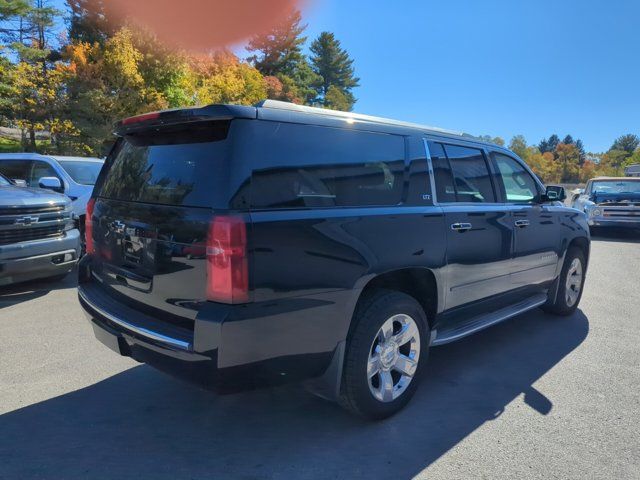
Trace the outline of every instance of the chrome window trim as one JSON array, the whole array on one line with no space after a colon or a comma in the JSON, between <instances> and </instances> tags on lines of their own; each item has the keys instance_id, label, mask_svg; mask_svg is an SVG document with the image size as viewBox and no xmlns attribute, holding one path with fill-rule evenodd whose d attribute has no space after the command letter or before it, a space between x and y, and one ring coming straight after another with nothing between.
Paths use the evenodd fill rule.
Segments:
<instances>
[{"instance_id":1,"label":"chrome window trim","mask_svg":"<svg viewBox=\"0 0 640 480\"><path fill-rule=\"evenodd\" d=\"M192 345L188 342L173 338L132 324L120 318L113 315L101 308L97 306L89 300L84 292L78 287L78 293L81 298L85 302L100 315L129 331L152 340L162 343L181 350L190 351L192 350Z\"/></svg>"},{"instance_id":2,"label":"chrome window trim","mask_svg":"<svg viewBox=\"0 0 640 480\"><path fill-rule=\"evenodd\" d=\"M434 171L432 160L428 144L429 140L425 137L422 137L427 161L429 178L430 179L430 183L432 199L432 203L434 206L438 205L437 193L436 189Z\"/></svg>"}]
</instances>

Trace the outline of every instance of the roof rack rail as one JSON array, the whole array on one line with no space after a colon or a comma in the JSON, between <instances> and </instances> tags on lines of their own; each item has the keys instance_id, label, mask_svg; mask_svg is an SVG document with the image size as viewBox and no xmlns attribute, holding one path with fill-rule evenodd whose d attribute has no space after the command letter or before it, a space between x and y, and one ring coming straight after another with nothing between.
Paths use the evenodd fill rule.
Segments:
<instances>
[{"instance_id":1,"label":"roof rack rail","mask_svg":"<svg viewBox=\"0 0 640 480\"><path fill-rule=\"evenodd\" d=\"M294 111L301 113L313 114L343 118L347 120L367 122L413 128L423 130L433 131L450 135L472 138L478 140L475 136L466 133L429 126L379 117L355 113L308 106L300 105L288 102L266 99L254 105L258 108L267 108Z\"/></svg>"}]
</instances>

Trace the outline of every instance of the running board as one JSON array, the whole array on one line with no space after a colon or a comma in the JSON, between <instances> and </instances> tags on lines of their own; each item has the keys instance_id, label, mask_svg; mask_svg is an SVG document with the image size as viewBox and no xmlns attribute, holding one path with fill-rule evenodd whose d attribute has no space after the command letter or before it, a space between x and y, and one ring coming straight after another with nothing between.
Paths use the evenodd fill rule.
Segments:
<instances>
[{"instance_id":1,"label":"running board","mask_svg":"<svg viewBox=\"0 0 640 480\"><path fill-rule=\"evenodd\" d=\"M501 309L494 312L486 313L457 324L450 329L438 330L436 337L431 344L433 346L441 345L455 341L508 319L515 316L537 307L547 302L548 296L545 294L538 294L527 299L510 306Z\"/></svg>"}]
</instances>

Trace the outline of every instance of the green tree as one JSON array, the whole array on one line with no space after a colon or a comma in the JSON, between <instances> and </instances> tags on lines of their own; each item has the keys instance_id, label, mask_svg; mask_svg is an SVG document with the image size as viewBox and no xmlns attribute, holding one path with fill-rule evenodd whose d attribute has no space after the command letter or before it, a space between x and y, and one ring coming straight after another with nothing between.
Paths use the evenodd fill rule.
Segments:
<instances>
[{"instance_id":1,"label":"green tree","mask_svg":"<svg viewBox=\"0 0 640 480\"><path fill-rule=\"evenodd\" d=\"M9 107L9 116L14 124L23 129L22 148L31 151L37 151L36 132L55 124L60 124L56 108L62 103L59 97L64 96L64 89L54 63L59 56L53 51L54 25L61 12L54 8L45 0L0 0L0 38L14 53L17 63L11 70L13 74L10 78L10 86L6 90L5 104Z\"/></svg>"},{"instance_id":2,"label":"green tree","mask_svg":"<svg viewBox=\"0 0 640 480\"><path fill-rule=\"evenodd\" d=\"M578 180L579 164L579 153L575 145L569 144L559 143L556 148L555 152L557 161L562 167L561 182L573 182Z\"/></svg>"},{"instance_id":3,"label":"green tree","mask_svg":"<svg viewBox=\"0 0 640 480\"><path fill-rule=\"evenodd\" d=\"M33 9L31 0L0 0L0 40L6 45L12 45L16 43L22 43L24 39L28 36L30 25L27 20L31 16Z\"/></svg>"},{"instance_id":4,"label":"green tree","mask_svg":"<svg viewBox=\"0 0 640 480\"><path fill-rule=\"evenodd\" d=\"M560 142L558 135L554 134L547 139L544 139L539 143L538 148L541 153L554 152L557 146Z\"/></svg>"},{"instance_id":5,"label":"green tree","mask_svg":"<svg viewBox=\"0 0 640 480\"><path fill-rule=\"evenodd\" d=\"M114 32L112 25L110 24L105 2L107 0L67 0L70 13L68 33L70 40L91 43L104 43Z\"/></svg>"},{"instance_id":6,"label":"green tree","mask_svg":"<svg viewBox=\"0 0 640 480\"><path fill-rule=\"evenodd\" d=\"M247 51L255 53L247 59L252 63L257 70L265 76L274 76L283 75L292 77L299 64L304 58L302 47L307 39L302 35L307 25L301 25L301 16L299 11L293 10L285 18L266 33L253 37L248 44Z\"/></svg>"},{"instance_id":7,"label":"green tree","mask_svg":"<svg viewBox=\"0 0 640 480\"><path fill-rule=\"evenodd\" d=\"M511 140L509 144L508 148L524 160L527 155L528 151L528 146L525 137L522 135L515 135Z\"/></svg>"},{"instance_id":8,"label":"green tree","mask_svg":"<svg viewBox=\"0 0 640 480\"><path fill-rule=\"evenodd\" d=\"M14 66L6 57L2 55L2 49L0 46L0 124L3 124L2 120L9 118L11 114L11 96L14 76L13 73Z\"/></svg>"},{"instance_id":9,"label":"green tree","mask_svg":"<svg viewBox=\"0 0 640 480\"><path fill-rule=\"evenodd\" d=\"M489 135L482 135L478 137L478 138L483 141L501 146L505 146L505 140L500 137L493 137Z\"/></svg>"},{"instance_id":10,"label":"green tree","mask_svg":"<svg viewBox=\"0 0 640 480\"><path fill-rule=\"evenodd\" d=\"M269 98L290 101L297 103L311 104L315 98L316 94L314 86L319 80L316 74L312 70L306 57L302 52L302 48L307 38L302 35L307 26L301 24L301 16L299 11L293 10L282 21L268 32L254 37L250 40L247 50L254 53L247 60L263 75L268 78L267 93Z\"/></svg>"},{"instance_id":11,"label":"green tree","mask_svg":"<svg viewBox=\"0 0 640 480\"><path fill-rule=\"evenodd\" d=\"M631 134L626 134L616 139L609 150L614 150L627 152L629 155L633 154L635 150L639 147L640 143L640 139L637 135Z\"/></svg>"},{"instance_id":12,"label":"green tree","mask_svg":"<svg viewBox=\"0 0 640 480\"><path fill-rule=\"evenodd\" d=\"M359 78L355 77L353 65L353 61L345 50L341 48L340 42L336 39L334 34L329 32L322 32L317 39L312 42L310 49L312 54L310 59L313 71L318 75L318 80L315 86L318 97L317 102L327 107L327 95L332 86L339 90L346 99L347 110L351 110L356 100L352 93L352 89L359 86Z\"/></svg>"},{"instance_id":13,"label":"green tree","mask_svg":"<svg viewBox=\"0 0 640 480\"><path fill-rule=\"evenodd\" d=\"M575 143L575 145L578 150L580 159L579 158L579 162L581 166L585 163L587 156L582 140L578 139Z\"/></svg>"}]
</instances>

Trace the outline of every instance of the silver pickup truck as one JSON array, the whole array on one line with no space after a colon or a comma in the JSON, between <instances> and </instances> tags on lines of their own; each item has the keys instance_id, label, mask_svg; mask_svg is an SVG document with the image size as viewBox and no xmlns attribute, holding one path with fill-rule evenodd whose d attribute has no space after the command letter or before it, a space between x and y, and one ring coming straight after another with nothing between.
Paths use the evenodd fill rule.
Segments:
<instances>
[{"instance_id":1,"label":"silver pickup truck","mask_svg":"<svg viewBox=\"0 0 640 480\"><path fill-rule=\"evenodd\" d=\"M70 199L64 195L42 189L17 186L14 182L0 175L0 286L41 278L61 277L69 273L77 261L80 251L80 235L71 217L72 209Z\"/></svg>"},{"instance_id":2,"label":"silver pickup truck","mask_svg":"<svg viewBox=\"0 0 640 480\"><path fill-rule=\"evenodd\" d=\"M609 227L636 228L640 230L640 177L599 177L589 180L584 190L576 192L572 200L572 207L585 212L590 228Z\"/></svg>"}]
</instances>

